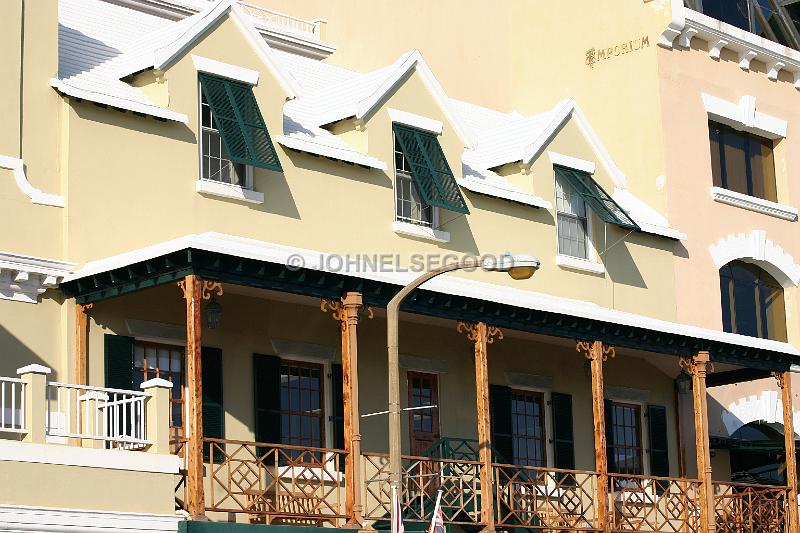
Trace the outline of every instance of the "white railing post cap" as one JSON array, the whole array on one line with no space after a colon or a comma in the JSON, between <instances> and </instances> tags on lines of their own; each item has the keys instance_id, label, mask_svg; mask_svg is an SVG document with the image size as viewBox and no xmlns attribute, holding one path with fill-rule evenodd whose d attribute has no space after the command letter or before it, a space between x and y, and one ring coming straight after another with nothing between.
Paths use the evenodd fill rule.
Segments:
<instances>
[{"instance_id":1,"label":"white railing post cap","mask_svg":"<svg viewBox=\"0 0 800 533\"><path fill-rule=\"evenodd\" d=\"M33 374L42 374L47 375L51 374L52 370L45 366L38 364L31 364L17 369L17 373L19 375L32 373Z\"/></svg>"},{"instance_id":2,"label":"white railing post cap","mask_svg":"<svg viewBox=\"0 0 800 533\"><path fill-rule=\"evenodd\" d=\"M157 387L160 388L173 388L173 384L172 382L162 378L154 378L141 383L140 388L144 390Z\"/></svg>"}]
</instances>

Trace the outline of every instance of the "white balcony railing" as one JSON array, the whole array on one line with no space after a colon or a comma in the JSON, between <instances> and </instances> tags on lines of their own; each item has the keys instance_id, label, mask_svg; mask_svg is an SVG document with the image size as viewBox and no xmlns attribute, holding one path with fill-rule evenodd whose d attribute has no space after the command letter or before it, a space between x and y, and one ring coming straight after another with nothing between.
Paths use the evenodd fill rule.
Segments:
<instances>
[{"instance_id":1,"label":"white balcony railing","mask_svg":"<svg viewBox=\"0 0 800 533\"><path fill-rule=\"evenodd\" d=\"M51 437L59 437L89 439L102 442L105 448L134 449L144 448L148 443L146 434L145 403L149 393L124 390L51 382L48 386L48 408L47 435Z\"/></svg>"},{"instance_id":2,"label":"white balcony railing","mask_svg":"<svg viewBox=\"0 0 800 533\"><path fill-rule=\"evenodd\" d=\"M26 431L24 416L25 410L25 391L26 383L22 379L14 378L0 377L0 433L25 433Z\"/></svg>"},{"instance_id":3,"label":"white balcony railing","mask_svg":"<svg viewBox=\"0 0 800 533\"><path fill-rule=\"evenodd\" d=\"M322 39L321 32L321 27L322 21L318 20L310 21L295 17L243 2L240 2L242 9L251 17L267 25L275 25L295 31L312 35L318 39Z\"/></svg>"}]
</instances>

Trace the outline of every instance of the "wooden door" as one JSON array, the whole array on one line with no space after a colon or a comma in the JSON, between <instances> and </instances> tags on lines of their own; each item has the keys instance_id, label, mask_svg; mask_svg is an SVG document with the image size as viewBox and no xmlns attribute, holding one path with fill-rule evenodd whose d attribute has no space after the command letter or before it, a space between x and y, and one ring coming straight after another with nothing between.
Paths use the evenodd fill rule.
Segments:
<instances>
[{"instance_id":1,"label":"wooden door","mask_svg":"<svg viewBox=\"0 0 800 533\"><path fill-rule=\"evenodd\" d=\"M417 456L424 452L440 438L439 416L438 401L438 376L434 374L408 371L408 407L436 406L429 409L417 409L409 412L411 450L411 454Z\"/></svg>"}]
</instances>

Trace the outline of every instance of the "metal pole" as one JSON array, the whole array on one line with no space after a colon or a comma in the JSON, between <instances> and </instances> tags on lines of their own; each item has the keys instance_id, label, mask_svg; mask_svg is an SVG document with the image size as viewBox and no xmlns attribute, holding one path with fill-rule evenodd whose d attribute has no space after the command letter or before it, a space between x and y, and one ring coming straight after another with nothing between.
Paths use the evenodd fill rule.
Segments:
<instances>
[{"instance_id":1,"label":"metal pole","mask_svg":"<svg viewBox=\"0 0 800 533\"><path fill-rule=\"evenodd\" d=\"M468 259L449 265L445 265L422 275L405 286L391 300L387 306L387 338L388 360L389 416L389 446L390 486L395 488L402 498L401 479L401 439L399 353L399 307L408 295L427 281L441 274L461 269L477 267L481 264L475 259ZM396 511L392 505L392 520Z\"/></svg>"}]
</instances>

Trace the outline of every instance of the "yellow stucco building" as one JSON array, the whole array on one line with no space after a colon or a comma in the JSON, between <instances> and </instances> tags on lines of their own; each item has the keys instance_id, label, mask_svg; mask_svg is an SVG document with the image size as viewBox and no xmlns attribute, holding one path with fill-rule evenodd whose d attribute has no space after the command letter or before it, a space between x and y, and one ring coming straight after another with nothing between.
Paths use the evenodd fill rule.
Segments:
<instances>
[{"instance_id":1,"label":"yellow stucco building","mask_svg":"<svg viewBox=\"0 0 800 533\"><path fill-rule=\"evenodd\" d=\"M794 5L650 0L587 3L498 2L377 3L262 0L12 0L1 28L0 222L0 462L0 530L73 531L106 528L166 531L290 526L390 529L393 484L407 529L426 528L439 500L445 526L455 531L794 531L798 529L792 373L800 362L798 211L798 151L792 148L800 63ZM421 273L459 262L465 267L438 277L412 293L400 307L398 361L386 359L395 316L386 304ZM386 422L399 419L399 437L392 442Z\"/></svg>"}]
</instances>

